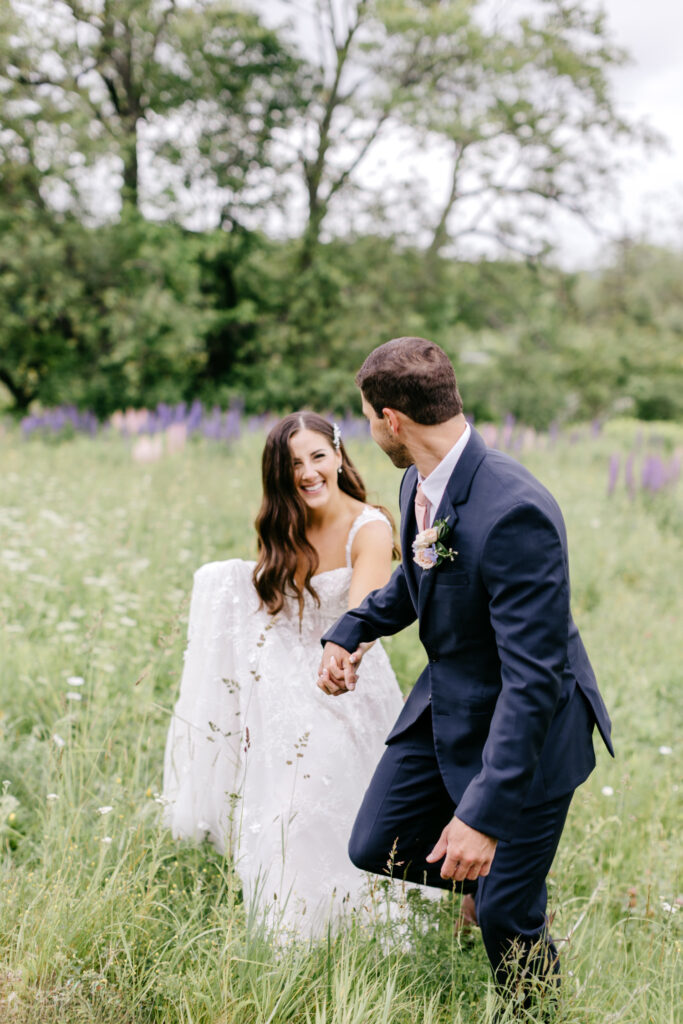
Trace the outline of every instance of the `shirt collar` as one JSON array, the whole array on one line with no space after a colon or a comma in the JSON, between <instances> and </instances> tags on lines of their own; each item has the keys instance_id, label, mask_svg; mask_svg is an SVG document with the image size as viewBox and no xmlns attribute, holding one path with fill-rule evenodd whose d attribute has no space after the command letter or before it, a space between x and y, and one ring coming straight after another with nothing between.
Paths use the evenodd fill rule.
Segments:
<instances>
[{"instance_id":1,"label":"shirt collar","mask_svg":"<svg viewBox=\"0 0 683 1024\"><path fill-rule=\"evenodd\" d=\"M449 480L462 453L471 435L471 426L467 423L464 432L442 460L428 476L423 478L418 474L418 481L422 486L422 491L430 503L432 516L434 515L440 503Z\"/></svg>"}]
</instances>

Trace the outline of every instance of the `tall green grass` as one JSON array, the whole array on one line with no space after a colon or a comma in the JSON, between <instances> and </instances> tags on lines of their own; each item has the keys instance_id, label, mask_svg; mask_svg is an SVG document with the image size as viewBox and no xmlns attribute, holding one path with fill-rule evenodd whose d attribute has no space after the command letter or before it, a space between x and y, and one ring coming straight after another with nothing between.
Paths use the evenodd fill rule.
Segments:
<instances>
[{"instance_id":1,"label":"tall green grass","mask_svg":"<svg viewBox=\"0 0 683 1024\"><path fill-rule=\"evenodd\" d=\"M165 730L177 689L192 572L202 561L255 554L252 524L259 502L260 436L248 436L229 449L200 442L147 468L132 463L126 442L118 438L26 443L6 432L0 448L0 1020L23 1022L295 1024L471 1024L493 1020L495 1000L480 939L455 933L458 901L447 897L436 906L412 898L407 932L388 925L381 883L368 914L362 912L347 931L316 944L272 942L242 898L228 861L209 848L174 843L160 826L159 794ZM681 489L631 498L621 489L607 497L608 456L656 428L619 424L603 438L540 444L521 456L561 500L570 533L575 612L614 721L617 760L598 751L598 769L576 796L549 886L555 936L563 938L564 984L559 1020L579 1024L674 1024L683 1003L681 967L681 656L676 643L683 562L680 540ZM399 475L372 444L358 441L351 451L378 499L395 509ZM386 643L401 683L407 689L424 663L414 628ZM666 446L681 445L683 435L668 426Z\"/></svg>"}]
</instances>

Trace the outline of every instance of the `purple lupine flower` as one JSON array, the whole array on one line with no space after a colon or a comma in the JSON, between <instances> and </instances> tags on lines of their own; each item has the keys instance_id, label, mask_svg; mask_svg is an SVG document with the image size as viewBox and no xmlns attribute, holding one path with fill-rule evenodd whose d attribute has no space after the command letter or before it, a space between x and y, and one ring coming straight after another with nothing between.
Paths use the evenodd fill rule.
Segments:
<instances>
[{"instance_id":1,"label":"purple lupine flower","mask_svg":"<svg viewBox=\"0 0 683 1024\"><path fill-rule=\"evenodd\" d=\"M241 409L232 405L228 410L225 416L224 430L223 435L225 440L234 440L240 437L241 429Z\"/></svg>"},{"instance_id":2,"label":"purple lupine flower","mask_svg":"<svg viewBox=\"0 0 683 1024\"><path fill-rule=\"evenodd\" d=\"M201 428L201 424L204 414L204 409L202 403L197 399L195 399L192 404L189 410L186 423L188 434L193 433Z\"/></svg>"},{"instance_id":3,"label":"purple lupine flower","mask_svg":"<svg viewBox=\"0 0 683 1024\"><path fill-rule=\"evenodd\" d=\"M654 494L663 487L667 481L667 477L664 464L658 456L654 455L650 455L645 459L641 474L641 484L645 490L650 490Z\"/></svg>"},{"instance_id":4,"label":"purple lupine flower","mask_svg":"<svg viewBox=\"0 0 683 1024\"><path fill-rule=\"evenodd\" d=\"M247 430L252 433L257 432L265 428L265 426L268 420L269 414L251 415L247 421Z\"/></svg>"},{"instance_id":5,"label":"purple lupine flower","mask_svg":"<svg viewBox=\"0 0 683 1024\"><path fill-rule=\"evenodd\" d=\"M37 430L38 422L37 418L33 415L29 415L22 418L20 425L21 431L24 437L28 437Z\"/></svg>"},{"instance_id":6,"label":"purple lupine flower","mask_svg":"<svg viewBox=\"0 0 683 1024\"><path fill-rule=\"evenodd\" d=\"M634 456L631 452L625 462L624 472L626 489L631 498L635 498L636 488L634 474Z\"/></svg>"},{"instance_id":7,"label":"purple lupine flower","mask_svg":"<svg viewBox=\"0 0 683 1024\"><path fill-rule=\"evenodd\" d=\"M220 440L222 436L223 417L223 413L219 406L214 406L206 420L208 427L208 432L207 436L214 440Z\"/></svg>"},{"instance_id":8,"label":"purple lupine flower","mask_svg":"<svg viewBox=\"0 0 683 1024\"><path fill-rule=\"evenodd\" d=\"M610 459L609 468L609 474L607 494L612 495L615 489L618 478L621 460L619 454L613 454Z\"/></svg>"}]
</instances>

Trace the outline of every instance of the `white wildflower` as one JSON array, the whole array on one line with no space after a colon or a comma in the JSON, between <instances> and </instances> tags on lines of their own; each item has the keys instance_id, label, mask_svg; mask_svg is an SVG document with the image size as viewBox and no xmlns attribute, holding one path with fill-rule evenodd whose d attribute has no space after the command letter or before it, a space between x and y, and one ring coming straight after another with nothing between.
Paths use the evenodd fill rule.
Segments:
<instances>
[{"instance_id":1,"label":"white wildflower","mask_svg":"<svg viewBox=\"0 0 683 1024\"><path fill-rule=\"evenodd\" d=\"M64 747L66 742L62 737L55 733L52 737L53 741L58 748Z\"/></svg>"},{"instance_id":2,"label":"white wildflower","mask_svg":"<svg viewBox=\"0 0 683 1024\"><path fill-rule=\"evenodd\" d=\"M68 691L66 694L66 699L70 701L82 701L82 694L76 692Z\"/></svg>"},{"instance_id":3,"label":"white wildflower","mask_svg":"<svg viewBox=\"0 0 683 1024\"><path fill-rule=\"evenodd\" d=\"M601 791L604 796L610 797L614 795L614 790L611 786L603 786Z\"/></svg>"},{"instance_id":4,"label":"white wildflower","mask_svg":"<svg viewBox=\"0 0 683 1024\"><path fill-rule=\"evenodd\" d=\"M106 845L111 844L112 840L113 839L109 836L106 836L102 837L101 842Z\"/></svg>"},{"instance_id":5,"label":"white wildflower","mask_svg":"<svg viewBox=\"0 0 683 1024\"><path fill-rule=\"evenodd\" d=\"M97 813L103 816L110 813L114 809L113 806L108 805L104 805L97 808Z\"/></svg>"},{"instance_id":6,"label":"white wildflower","mask_svg":"<svg viewBox=\"0 0 683 1024\"><path fill-rule=\"evenodd\" d=\"M673 754L673 749L669 746L663 745L659 747L659 754L666 756Z\"/></svg>"},{"instance_id":7,"label":"white wildflower","mask_svg":"<svg viewBox=\"0 0 683 1024\"><path fill-rule=\"evenodd\" d=\"M66 681L68 686L75 687L79 687L84 685L84 678L79 676L69 676Z\"/></svg>"},{"instance_id":8,"label":"white wildflower","mask_svg":"<svg viewBox=\"0 0 683 1024\"><path fill-rule=\"evenodd\" d=\"M54 793L48 793L46 796L46 800L50 802L53 802L59 799L59 798L58 794Z\"/></svg>"}]
</instances>

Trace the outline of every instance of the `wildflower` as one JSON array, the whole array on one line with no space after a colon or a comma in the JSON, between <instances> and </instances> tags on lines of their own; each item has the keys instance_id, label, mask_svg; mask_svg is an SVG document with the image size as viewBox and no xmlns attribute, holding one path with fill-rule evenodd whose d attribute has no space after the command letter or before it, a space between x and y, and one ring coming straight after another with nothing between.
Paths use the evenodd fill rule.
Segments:
<instances>
[{"instance_id":1,"label":"wildflower","mask_svg":"<svg viewBox=\"0 0 683 1024\"><path fill-rule=\"evenodd\" d=\"M138 624L135 620L127 616L122 616L119 621L123 625L127 627L134 627Z\"/></svg>"},{"instance_id":2,"label":"wildflower","mask_svg":"<svg viewBox=\"0 0 683 1024\"><path fill-rule=\"evenodd\" d=\"M79 676L69 676L66 681L68 686L75 687L79 687L84 685L84 678Z\"/></svg>"},{"instance_id":3,"label":"wildflower","mask_svg":"<svg viewBox=\"0 0 683 1024\"><path fill-rule=\"evenodd\" d=\"M609 797L613 796L614 792L613 787L605 785L607 786L603 786L601 791L603 795Z\"/></svg>"},{"instance_id":4,"label":"wildflower","mask_svg":"<svg viewBox=\"0 0 683 1024\"><path fill-rule=\"evenodd\" d=\"M107 805L98 807L97 813L103 816L109 813L113 810L113 806Z\"/></svg>"},{"instance_id":5,"label":"wildflower","mask_svg":"<svg viewBox=\"0 0 683 1024\"><path fill-rule=\"evenodd\" d=\"M106 845L111 844L112 840L113 839L109 836L106 836L102 837L101 842Z\"/></svg>"},{"instance_id":6,"label":"wildflower","mask_svg":"<svg viewBox=\"0 0 683 1024\"><path fill-rule=\"evenodd\" d=\"M163 440L161 436L156 437L140 437L131 450L131 454L134 461L144 464L156 461L163 456Z\"/></svg>"},{"instance_id":7,"label":"wildflower","mask_svg":"<svg viewBox=\"0 0 683 1024\"><path fill-rule=\"evenodd\" d=\"M52 737L53 741L58 748L64 747L66 742L62 737L55 733Z\"/></svg>"},{"instance_id":8,"label":"wildflower","mask_svg":"<svg viewBox=\"0 0 683 1024\"><path fill-rule=\"evenodd\" d=\"M72 701L82 701L82 694L76 692L68 691L66 694L66 699Z\"/></svg>"},{"instance_id":9,"label":"wildflower","mask_svg":"<svg viewBox=\"0 0 683 1024\"><path fill-rule=\"evenodd\" d=\"M664 745L659 747L659 753L664 756L672 755L673 749L668 746Z\"/></svg>"},{"instance_id":10,"label":"wildflower","mask_svg":"<svg viewBox=\"0 0 683 1024\"><path fill-rule=\"evenodd\" d=\"M46 796L46 800L50 802L53 802L59 799L59 798L58 794L54 793L48 793Z\"/></svg>"}]
</instances>

